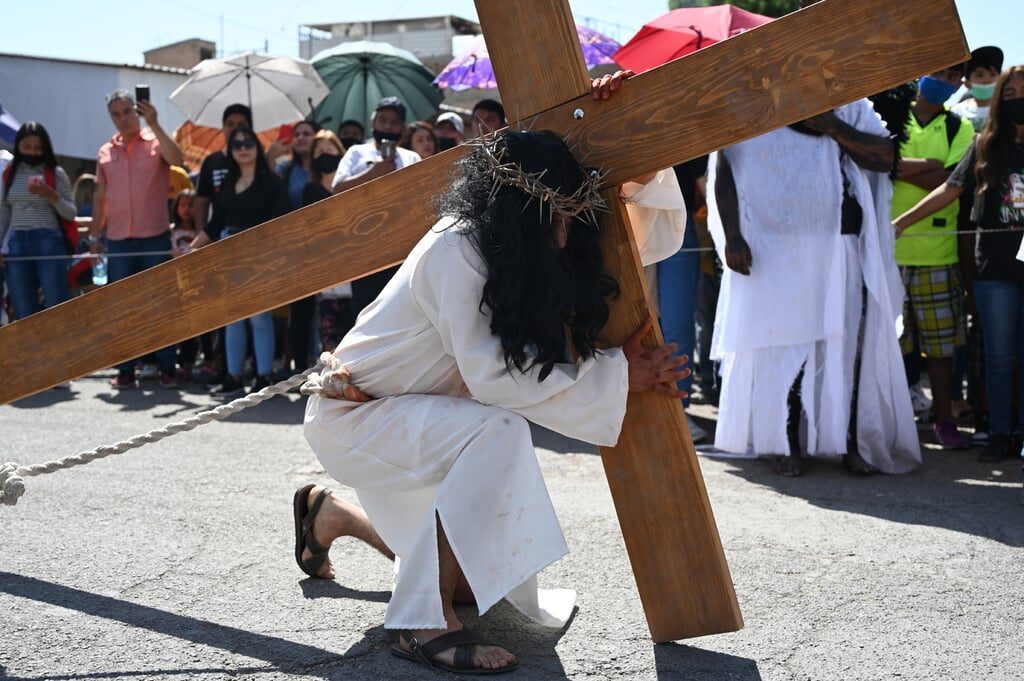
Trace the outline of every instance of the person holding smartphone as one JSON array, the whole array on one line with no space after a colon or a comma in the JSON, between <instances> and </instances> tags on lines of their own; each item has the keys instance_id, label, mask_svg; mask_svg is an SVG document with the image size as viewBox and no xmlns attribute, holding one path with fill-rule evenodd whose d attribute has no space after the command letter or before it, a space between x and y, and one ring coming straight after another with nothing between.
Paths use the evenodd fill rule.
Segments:
<instances>
[{"instance_id":1,"label":"person holding smartphone","mask_svg":"<svg viewBox=\"0 0 1024 681\"><path fill-rule=\"evenodd\" d=\"M91 252L97 253L105 249L111 256L108 267L109 282L116 282L170 259L171 246L167 204L170 166L183 164L183 152L160 125L156 107L147 99L136 100L127 90L117 90L106 97L107 110L116 131L112 138L100 148L98 154L92 226L87 238ZM177 388L175 349L172 345L157 352L160 384L168 388ZM116 389L136 388L135 360L118 365L118 374L110 383ZM149 97L148 87L142 85L136 90L140 96ZM146 122L148 128L141 128L140 118ZM105 233L105 246L99 239ZM157 307L153 314L161 314Z\"/></svg>"},{"instance_id":2,"label":"person holding smartphone","mask_svg":"<svg viewBox=\"0 0 1024 681\"><path fill-rule=\"evenodd\" d=\"M413 151L397 146L405 128L407 109L398 97L385 97L379 101L372 120L372 139L366 143L353 145L347 149L334 175L332 191L336 194L355 187L399 169L420 161L421 157ZM354 312L357 316L360 310L374 300L397 270L396 266L352 282Z\"/></svg>"},{"instance_id":3,"label":"person holding smartphone","mask_svg":"<svg viewBox=\"0 0 1024 681\"><path fill-rule=\"evenodd\" d=\"M13 305L14 319L20 319L68 300L70 296L67 278L68 252L58 219L74 220L76 210L67 173L57 163L49 135L44 127L36 122L26 122L16 133L13 159L3 173L3 199L0 203L0 243L5 245L7 254L12 257L41 257L50 259L4 261L0 255L0 267L5 268ZM38 291L43 290L43 302L41 306ZM47 181L47 177L53 177L53 187Z\"/></svg>"}]
</instances>

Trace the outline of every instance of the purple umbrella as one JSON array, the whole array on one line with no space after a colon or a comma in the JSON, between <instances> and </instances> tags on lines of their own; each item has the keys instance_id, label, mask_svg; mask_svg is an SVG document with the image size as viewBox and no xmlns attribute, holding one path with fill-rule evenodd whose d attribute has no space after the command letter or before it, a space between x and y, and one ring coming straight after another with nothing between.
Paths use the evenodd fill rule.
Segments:
<instances>
[{"instance_id":1,"label":"purple umbrella","mask_svg":"<svg viewBox=\"0 0 1024 681\"><path fill-rule=\"evenodd\" d=\"M497 85L483 36L478 36L466 51L449 63L433 81L438 88L459 91L475 88L480 89L497 89ZM577 31L588 71L602 64L614 64L612 56L620 47L619 43L598 32L583 26L577 25Z\"/></svg>"},{"instance_id":2,"label":"purple umbrella","mask_svg":"<svg viewBox=\"0 0 1024 681\"><path fill-rule=\"evenodd\" d=\"M14 144L15 136L20 126L19 122L0 104L0 139L9 144Z\"/></svg>"}]
</instances>

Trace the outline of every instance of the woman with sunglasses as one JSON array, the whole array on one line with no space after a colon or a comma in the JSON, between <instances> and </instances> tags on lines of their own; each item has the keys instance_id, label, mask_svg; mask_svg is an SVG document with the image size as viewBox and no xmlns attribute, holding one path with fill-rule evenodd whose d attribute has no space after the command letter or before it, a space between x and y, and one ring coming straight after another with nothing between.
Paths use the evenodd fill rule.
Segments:
<instances>
[{"instance_id":1,"label":"woman with sunglasses","mask_svg":"<svg viewBox=\"0 0 1024 681\"><path fill-rule=\"evenodd\" d=\"M206 227L192 243L192 248L198 248L214 241L228 237L289 212L289 202L285 182L269 168L262 146L251 128L241 127L233 131L229 139L228 162L229 171L222 186L222 191L215 197L213 215ZM257 391L269 385L274 355L274 326L272 313L268 311L227 326L225 336L227 367L228 373L223 384L213 391L225 395L243 391L243 373L247 344L246 323L252 326L257 374L252 390Z\"/></svg>"}]
</instances>

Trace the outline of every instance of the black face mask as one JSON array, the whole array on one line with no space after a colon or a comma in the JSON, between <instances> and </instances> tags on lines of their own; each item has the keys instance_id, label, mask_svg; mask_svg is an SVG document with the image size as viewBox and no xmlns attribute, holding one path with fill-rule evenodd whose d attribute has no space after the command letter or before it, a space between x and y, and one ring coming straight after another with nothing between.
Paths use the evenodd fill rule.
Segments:
<instances>
[{"instance_id":1,"label":"black face mask","mask_svg":"<svg viewBox=\"0 0 1024 681\"><path fill-rule=\"evenodd\" d=\"M456 147L456 140L453 138L441 137L437 137L437 148L439 152L447 150Z\"/></svg>"},{"instance_id":2,"label":"black face mask","mask_svg":"<svg viewBox=\"0 0 1024 681\"><path fill-rule=\"evenodd\" d=\"M20 157L21 161L28 165L32 165L33 166L42 164L44 161L44 155L35 155L21 154Z\"/></svg>"},{"instance_id":3,"label":"black face mask","mask_svg":"<svg viewBox=\"0 0 1024 681\"><path fill-rule=\"evenodd\" d=\"M355 145L362 144L363 139L356 137L343 137L339 139L347 150L350 147Z\"/></svg>"},{"instance_id":4,"label":"black face mask","mask_svg":"<svg viewBox=\"0 0 1024 681\"><path fill-rule=\"evenodd\" d=\"M341 160L341 155L328 153L324 153L312 159L312 165L313 169L322 174L326 174L335 172Z\"/></svg>"},{"instance_id":5,"label":"black face mask","mask_svg":"<svg viewBox=\"0 0 1024 681\"><path fill-rule=\"evenodd\" d=\"M401 138L401 133L392 133L375 130L373 132L373 138L378 144L385 140L389 141L398 142Z\"/></svg>"},{"instance_id":6,"label":"black face mask","mask_svg":"<svg viewBox=\"0 0 1024 681\"><path fill-rule=\"evenodd\" d=\"M1000 107L1003 113L1004 118L1010 122L1017 125L1024 125L1024 98L1015 98L1017 99L1003 100L1000 103Z\"/></svg>"}]
</instances>

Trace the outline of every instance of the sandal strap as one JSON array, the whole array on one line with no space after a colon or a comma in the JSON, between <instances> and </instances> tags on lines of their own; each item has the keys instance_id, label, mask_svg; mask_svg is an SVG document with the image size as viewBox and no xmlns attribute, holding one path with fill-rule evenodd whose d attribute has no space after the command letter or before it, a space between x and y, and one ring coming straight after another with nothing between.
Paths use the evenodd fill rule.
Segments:
<instances>
[{"instance_id":1,"label":"sandal strap","mask_svg":"<svg viewBox=\"0 0 1024 681\"><path fill-rule=\"evenodd\" d=\"M313 559L319 556L326 556L330 549L322 546L316 541L312 532L312 527L316 517L320 510L326 498L332 495L331 490L325 489L319 494L306 514L302 522L302 534L303 540L306 546L313 555L306 564L310 564Z\"/></svg>"},{"instance_id":2,"label":"sandal strap","mask_svg":"<svg viewBox=\"0 0 1024 681\"><path fill-rule=\"evenodd\" d=\"M428 658L432 658L439 653L452 648L456 648L456 656L458 656L459 648L469 648L471 655L476 645L493 645L474 632L466 629L447 633L430 640L426 643L417 646Z\"/></svg>"},{"instance_id":3,"label":"sandal strap","mask_svg":"<svg viewBox=\"0 0 1024 681\"><path fill-rule=\"evenodd\" d=\"M476 644L472 644L466 645L465 644L455 646L454 659L453 657L454 666L459 669L472 669L474 666L473 662L477 646Z\"/></svg>"},{"instance_id":4,"label":"sandal strap","mask_svg":"<svg viewBox=\"0 0 1024 681\"><path fill-rule=\"evenodd\" d=\"M308 572L314 575L318 574L320 570L327 561L329 556L328 552L323 552L321 553L316 553L305 559L301 562Z\"/></svg>"}]
</instances>

